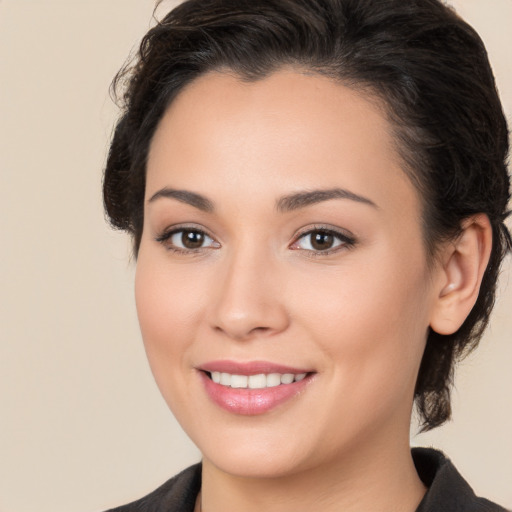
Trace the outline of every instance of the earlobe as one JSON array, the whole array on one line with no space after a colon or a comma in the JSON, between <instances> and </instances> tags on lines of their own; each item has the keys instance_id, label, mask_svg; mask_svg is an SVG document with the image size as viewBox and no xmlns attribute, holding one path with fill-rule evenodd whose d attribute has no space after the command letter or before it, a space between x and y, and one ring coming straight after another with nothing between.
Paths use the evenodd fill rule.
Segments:
<instances>
[{"instance_id":1,"label":"earlobe","mask_svg":"<svg viewBox=\"0 0 512 512\"><path fill-rule=\"evenodd\" d=\"M465 219L462 226L462 232L456 240L446 245L442 255L440 273L435 299L435 303L432 313L430 327L439 334L448 335L457 331L469 314L477 300L483 276L489 260L492 244L492 229L488 217L484 214L478 214Z\"/></svg>"}]
</instances>

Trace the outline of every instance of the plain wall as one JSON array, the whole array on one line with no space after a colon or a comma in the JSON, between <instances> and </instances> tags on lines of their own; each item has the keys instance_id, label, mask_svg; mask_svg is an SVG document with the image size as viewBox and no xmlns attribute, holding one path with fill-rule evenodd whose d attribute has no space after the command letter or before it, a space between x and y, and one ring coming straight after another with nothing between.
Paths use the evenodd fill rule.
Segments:
<instances>
[{"instance_id":1,"label":"plain wall","mask_svg":"<svg viewBox=\"0 0 512 512\"><path fill-rule=\"evenodd\" d=\"M111 79L150 24L153 2L148 0L0 0L0 296L0 512L91 512L122 504L150 491L179 470L199 459L199 454L172 417L153 382L142 347L133 300L133 264L129 257L129 243L124 234L112 232L104 222L100 189L102 170L116 111L107 93ZM438 446L447 452L478 493L512 507L512 371L512 290L509 258L502 277L502 288L490 329L477 352L459 369L456 382L454 421L429 435L413 436L413 444ZM512 0L459 0L454 3L486 40L509 119L512 111Z\"/></svg>"}]
</instances>

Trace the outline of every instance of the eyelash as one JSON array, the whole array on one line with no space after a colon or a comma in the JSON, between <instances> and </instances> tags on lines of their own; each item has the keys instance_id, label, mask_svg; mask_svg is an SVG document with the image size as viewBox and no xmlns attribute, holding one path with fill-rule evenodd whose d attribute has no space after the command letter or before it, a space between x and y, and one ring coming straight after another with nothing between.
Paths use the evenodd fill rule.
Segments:
<instances>
[{"instance_id":1,"label":"eyelash","mask_svg":"<svg viewBox=\"0 0 512 512\"><path fill-rule=\"evenodd\" d=\"M357 243L353 237L334 229L323 226L315 226L305 231L299 233L289 247L292 250L299 250L304 252L310 257L320 257L352 248ZM180 254L197 254L206 250L212 247L216 249L221 247L219 243L205 231L198 228L186 226L177 226L164 232L155 238L156 242L161 244L168 250ZM299 241L316 233L326 236L331 236L340 243L331 248L324 250L314 250L297 247ZM173 238L172 237L181 233L182 238L185 233L189 233L202 236L211 240L212 244L205 247L189 248L179 247L169 241Z\"/></svg>"},{"instance_id":2,"label":"eyelash","mask_svg":"<svg viewBox=\"0 0 512 512\"><path fill-rule=\"evenodd\" d=\"M294 241L290 247L293 250L300 250L305 252L308 256L313 258L326 256L335 253L353 248L356 243L356 239L352 236L337 230L324 226L315 226L298 234ZM295 247L299 241L314 234L320 234L330 236L339 241L338 245L326 250L317 250L303 249L299 247Z\"/></svg>"},{"instance_id":3,"label":"eyelash","mask_svg":"<svg viewBox=\"0 0 512 512\"><path fill-rule=\"evenodd\" d=\"M177 246L170 241L174 235L180 234L189 233L199 235L209 239L216 245L214 248L220 248L220 244L204 230L195 227L185 226L178 226L165 231L160 235L155 238L156 242L160 243L168 250L175 253L188 255L193 254L197 254L210 248L208 247L186 248Z\"/></svg>"}]
</instances>

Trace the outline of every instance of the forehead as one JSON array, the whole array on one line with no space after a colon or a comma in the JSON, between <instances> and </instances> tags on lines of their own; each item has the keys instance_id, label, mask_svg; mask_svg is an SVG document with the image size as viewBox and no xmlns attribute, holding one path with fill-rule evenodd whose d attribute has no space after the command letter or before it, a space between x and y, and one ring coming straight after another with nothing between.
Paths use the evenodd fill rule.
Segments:
<instances>
[{"instance_id":1,"label":"forehead","mask_svg":"<svg viewBox=\"0 0 512 512\"><path fill-rule=\"evenodd\" d=\"M400 158L395 148L392 128L383 110L375 99L335 82L327 77L290 70L281 70L261 80L247 82L228 72L212 72L201 76L184 89L171 104L159 125L152 142L148 162L147 195L151 195L160 187L186 188L208 195L212 194L226 197L242 196L249 190L252 198L267 195L277 195L303 189L341 187L368 196L389 196L379 198L393 208L400 202L402 209L407 201L416 209L416 193L403 170Z\"/></svg>"},{"instance_id":2,"label":"forehead","mask_svg":"<svg viewBox=\"0 0 512 512\"><path fill-rule=\"evenodd\" d=\"M262 79L247 81L232 73L216 71L202 75L182 90L172 102L159 126L157 133L165 130L167 134L177 137L192 135L203 142L224 143L240 142L245 133L240 128L251 126L251 136L261 138L261 142L267 142L265 148L269 150L276 134L280 145L302 142L301 137L307 137L310 150L321 138L327 144L336 138L348 142L370 136L375 140L368 148L388 152L390 157L396 156L393 152L393 131L386 117L382 103L375 97L345 86L323 75L301 72L285 68ZM215 139L211 129L212 124L217 127ZM220 136L228 136L227 140L222 141Z\"/></svg>"}]
</instances>

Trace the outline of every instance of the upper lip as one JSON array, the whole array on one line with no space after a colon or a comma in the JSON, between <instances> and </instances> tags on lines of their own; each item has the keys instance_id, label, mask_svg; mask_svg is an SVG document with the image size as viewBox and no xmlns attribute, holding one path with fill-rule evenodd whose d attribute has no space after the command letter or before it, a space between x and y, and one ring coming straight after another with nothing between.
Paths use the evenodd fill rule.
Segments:
<instances>
[{"instance_id":1,"label":"upper lip","mask_svg":"<svg viewBox=\"0 0 512 512\"><path fill-rule=\"evenodd\" d=\"M293 367L286 365L263 361L238 362L229 360L217 360L201 364L197 369L208 372L222 372L237 375L245 375L270 374L274 373L287 374L299 374L312 372L312 369Z\"/></svg>"}]
</instances>

